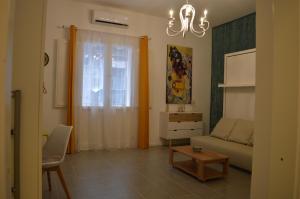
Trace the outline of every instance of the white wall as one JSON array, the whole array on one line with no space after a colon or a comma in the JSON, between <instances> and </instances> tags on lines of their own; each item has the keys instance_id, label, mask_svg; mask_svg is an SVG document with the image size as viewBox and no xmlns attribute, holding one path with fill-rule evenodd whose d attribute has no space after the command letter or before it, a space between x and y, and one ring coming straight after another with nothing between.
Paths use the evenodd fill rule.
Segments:
<instances>
[{"instance_id":1,"label":"white wall","mask_svg":"<svg viewBox=\"0 0 300 199\"><path fill-rule=\"evenodd\" d=\"M297 161L295 171L296 176L295 180L294 193L294 199L300 199L300 144L299 146L300 140L300 105L298 105L298 126L297 143L296 161ZM299 77L298 84L298 99L300 99L300 79ZM299 54L298 56L300 60L300 34L299 35L298 43L299 49ZM298 16L298 25L300 28L300 13ZM298 10L300 11L300 2L298 6ZM300 69L298 72L298 76L300 77ZM300 67L300 61L299 62L299 69Z\"/></svg>"},{"instance_id":2,"label":"white wall","mask_svg":"<svg viewBox=\"0 0 300 199\"><path fill-rule=\"evenodd\" d=\"M202 39L197 38L189 34L184 40L182 37L172 38L166 36L165 30L167 22L167 13L165 18L160 18L129 11L113 9L95 4L91 4L70 0L49 0L48 7L46 35L46 51L50 57L50 63L45 69L45 84L49 93L44 96L44 124L45 130L50 131L56 125L65 121L66 114L65 109L60 109L54 108L55 66L55 39L64 38L65 32L64 30L57 28L57 26L74 24L80 28L98 30L108 32L138 36L147 35L152 39L149 42L150 103L151 108L150 113L150 145L158 145L161 143L159 137L159 112L166 109L165 99L166 81L166 68L167 44L173 44L191 47L193 48L193 99L196 105L196 110L203 113L206 129L208 130L210 106L211 61L211 31ZM90 24L90 11L93 9L100 10L102 9L116 11L124 14L129 17L129 29L121 29L98 25L94 25Z\"/></svg>"},{"instance_id":3,"label":"white wall","mask_svg":"<svg viewBox=\"0 0 300 199\"><path fill-rule=\"evenodd\" d=\"M13 2L9 0L5 0L0 2L0 185L0 198L10 198L10 180L12 169L10 163L10 127L11 129L10 122L11 96L12 64L12 26L13 6Z\"/></svg>"}]
</instances>

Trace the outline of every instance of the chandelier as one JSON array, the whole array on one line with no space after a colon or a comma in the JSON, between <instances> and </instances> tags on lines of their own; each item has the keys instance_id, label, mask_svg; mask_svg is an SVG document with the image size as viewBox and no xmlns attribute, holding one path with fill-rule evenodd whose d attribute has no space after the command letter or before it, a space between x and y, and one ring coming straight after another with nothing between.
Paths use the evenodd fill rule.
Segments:
<instances>
[{"instance_id":1,"label":"chandelier","mask_svg":"<svg viewBox=\"0 0 300 199\"><path fill-rule=\"evenodd\" d=\"M176 36L182 33L182 36L185 37L186 32L190 31L196 36L200 38L204 36L206 32L209 28L209 23L207 20L207 10L205 9L202 17L200 17L199 24L197 24L198 28L194 28L194 21L196 12L194 7L190 4L189 4L188 0L187 0L185 4L181 7L179 14L181 24L181 28L176 30L174 27L175 23L174 11L171 9L169 12L169 19L168 26L166 30L167 35L172 36Z\"/></svg>"}]
</instances>

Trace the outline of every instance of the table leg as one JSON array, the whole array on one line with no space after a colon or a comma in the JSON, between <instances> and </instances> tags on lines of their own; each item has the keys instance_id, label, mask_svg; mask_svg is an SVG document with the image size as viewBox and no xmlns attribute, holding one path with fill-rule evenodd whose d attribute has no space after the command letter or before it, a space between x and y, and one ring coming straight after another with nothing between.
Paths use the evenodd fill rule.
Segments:
<instances>
[{"instance_id":1,"label":"table leg","mask_svg":"<svg viewBox=\"0 0 300 199\"><path fill-rule=\"evenodd\" d=\"M229 162L228 159L224 161L223 164L223 174L225 177L228 173Z\"/></svg>"},{"instance_id":2,"label":"table leg","mask_svg":"<svg viewBox=\"0 0 300 199\"><path fill-rule=\"evenodd\" d=\"M205 174L205 164L202 162L197 162L197 175L200 180L205 181L206 181Z\"/></svg>"},{"instance_id":3,"label":"table leg","mask_svg":"<svg viewBox=\"0 0 300 199\"><path fill-rule=\"evenodd\" d=\"M170 165L174 166L173 165L174 161L173 162L174 158L174 152L172 148L170 148L169 151L169 161Z\"/></svg>"},{"instance_id":4,"label":"table leg","mask_svg":"<svg viewBox=\"0 0 300 199\"><path fill-rule=\"evenodd\" d=\"M172 146L172 139L170 139L169 142L169 148L173 147Z\"/></svg>"}]
</instances>

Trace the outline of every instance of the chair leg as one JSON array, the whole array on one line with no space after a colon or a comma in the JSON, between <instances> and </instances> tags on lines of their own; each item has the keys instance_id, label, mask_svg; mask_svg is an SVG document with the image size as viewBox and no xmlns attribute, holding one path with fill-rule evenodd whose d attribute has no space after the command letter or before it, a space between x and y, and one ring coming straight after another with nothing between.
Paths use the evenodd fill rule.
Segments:
<instances>
[{"instance_id":1,"label":"chair leg","mask_svg":"<svg viewBox=\"0 0 300 199\"><path fill-rule=\"evenodd\" d=\"M57 167L57 170L56 170L62 185L64 190L66 194L68 199L71 199L70 193L69 192L65 181L61 170L60 167Z\"/></svg>"},{"instance_id":2,"label":"chair leg","mask_svg":"<svg viewBox=\"0 0 300 199\"><path fill-rule=\"evenodd\" d=\"M46 171L47 173L48 187L50 192L52 190L51 181L50 171Z\"/></svg>"}]
</instances>

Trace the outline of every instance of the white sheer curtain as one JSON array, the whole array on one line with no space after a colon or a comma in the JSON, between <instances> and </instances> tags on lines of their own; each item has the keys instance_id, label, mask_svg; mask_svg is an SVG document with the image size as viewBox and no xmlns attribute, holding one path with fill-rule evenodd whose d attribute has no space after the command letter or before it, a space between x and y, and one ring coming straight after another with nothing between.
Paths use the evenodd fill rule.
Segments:
<instances>
[{"instance_id":1,"label":"white sheer curtain","mask_svg":"<svg viewBox=\"0 0 300 199\"><path fill-rule=\"evenodd\" d=\"M75 84L75 130L78 139L78 150L110 149L123 148L131 148L137 146L137 131L138 113L137 109L138 89L138 58L139 42L138 38L123 36L92 31L79 30L77 38L77 61L75 79L74 86Z\"/></svg>"}]
</instances>

